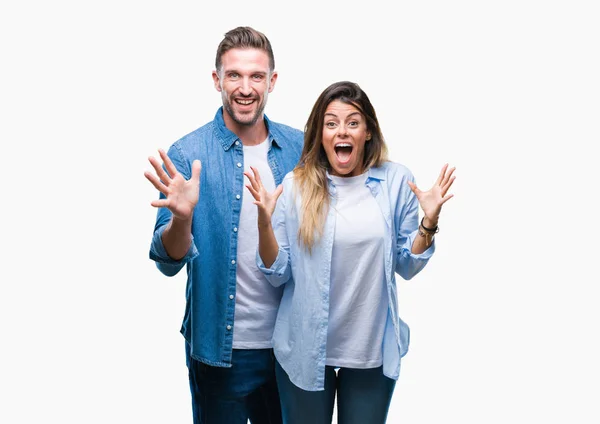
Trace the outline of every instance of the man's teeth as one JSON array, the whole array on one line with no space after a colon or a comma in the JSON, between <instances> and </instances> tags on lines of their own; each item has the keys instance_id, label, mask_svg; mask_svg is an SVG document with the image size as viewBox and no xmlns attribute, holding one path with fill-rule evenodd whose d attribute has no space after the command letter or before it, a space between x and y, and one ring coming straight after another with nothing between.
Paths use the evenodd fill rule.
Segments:
<instances>
[{"instance_id":1,"label":"man's teeth","mask_svg":"<svg viewBox=\"0 0 600 424\"><path fill-rule=\"evenodd\" d=\"M236 100L236 102L240 104L247 105L251 104L254 100L238 100L240 99Z\"/></svg>"}]
</instances>

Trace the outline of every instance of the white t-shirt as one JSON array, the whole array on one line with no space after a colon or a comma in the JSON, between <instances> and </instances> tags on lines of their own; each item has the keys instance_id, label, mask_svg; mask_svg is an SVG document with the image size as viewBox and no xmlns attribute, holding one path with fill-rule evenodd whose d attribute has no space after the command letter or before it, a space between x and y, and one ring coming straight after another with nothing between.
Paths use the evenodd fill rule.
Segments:
<instances>
[{"instance_id":1,"label":"white t-shirt","mask_svg":"<svg viewBox=\"0 0 600 424\"><path fill-rule=\"evenodd\" d=\"M245 186L242 197L242 206L238 230L237 265L237 277L233 341L233 349L252 349L271 348L274 325L283 289L273 287L258 268L256 264L256 254L258 245L257 206L253 204L254 198ZM251 172L250 166L256 168L267 191L272 192L275 188L275 182L268 161L267 155L269 143L266 139L262 144L251 146L243 146L244 164L245 171ZM245 177L245 184L249 183Z\"/></svg>"},{"instance_id":2,"label":"white t-shirt","mask_svg":"<svg viewBox=\"0 0 600 424\"><path fill-rule=\"evenodd\" d=\"M326 364L331 366L353 368L374 368L382 365L382 343L388 308L384 269L384 254L385 222L381 210L366 184L367 173L353 177L332 177L336 190L337 201L335 207L336 216L331 269L329 322L327 344L327 357Z\"/></svg>"}]
</instances>

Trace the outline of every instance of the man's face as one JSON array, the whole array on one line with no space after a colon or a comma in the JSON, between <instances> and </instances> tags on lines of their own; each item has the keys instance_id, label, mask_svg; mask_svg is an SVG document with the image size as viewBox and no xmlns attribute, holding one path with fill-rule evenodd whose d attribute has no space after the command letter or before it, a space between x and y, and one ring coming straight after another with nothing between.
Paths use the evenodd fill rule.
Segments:
<instances>
[{"instance_id":1,"label":"man's face","mask_svg":"<svg viewBox=\"0 0 600 424\"><path fill-rule=\"evenodd\" d=\"M235 124L242 126L252 126L261 118L267 101L268 95L273 89L277 78L277 72L270 73L269 66L269 57L264 51L256 49L239 49L235 48L226 52L221 58L222 66L220 70L213 71L213 79L215 87L221 93L225 113L230 117Z\"/></svg>"}]
</instances>

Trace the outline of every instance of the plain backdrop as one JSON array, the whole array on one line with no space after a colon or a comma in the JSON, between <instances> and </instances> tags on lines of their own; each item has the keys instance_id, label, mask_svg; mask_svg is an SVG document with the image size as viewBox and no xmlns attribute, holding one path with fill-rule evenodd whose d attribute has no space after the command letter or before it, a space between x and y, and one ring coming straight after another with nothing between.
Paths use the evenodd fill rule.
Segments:
<instances>
[{"instance_id":1,"label":"plain backdrop","mask_svg":"<svg viewBox=\"0 0 600 424\"><path fill-rule=\"evenodd\" d=\"M600 139L600 11L595 1L434 1L404 2L306 1L302 2L76 1L2 3L0 10L0 97L2 157L2 237L0 300L0 423L190 423L191 412L183 338L179 332L185 301L185 271L170 279L160 274L148 255L156 211L149 204L158 194L142 174L151 168L147 158L212 119L221 102L211 80L216 48L226 31L238 25L250 25L267 34L273 45L279 78L265 110L270 119L302 129L317 95L333 81L351 80L363 86L376 108L392 159L408 166L424 190L434 182L444 162L456 167L455 197L443 207L436 253L424 271L408 282L398 278L400 315L411 327L411 348L404 360L389 414L389 423L600 423L599 311L597 150Z\"/></svg>"}]
</instances>

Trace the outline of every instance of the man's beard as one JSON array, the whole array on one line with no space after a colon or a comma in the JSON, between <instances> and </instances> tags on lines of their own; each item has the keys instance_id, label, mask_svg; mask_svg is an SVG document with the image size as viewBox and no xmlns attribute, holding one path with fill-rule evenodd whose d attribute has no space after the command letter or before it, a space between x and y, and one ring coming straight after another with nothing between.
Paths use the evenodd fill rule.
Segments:
<instances>
[{"instance_id":1,"label":"man's beard","mask_svg":"<svg viewBox=\"0 0 600 424\"><path fill-rule=\"evenodd\" d=\"M259 118L262 114L265 108L266 104L267 96L266 92L262 102L252 117L248 120L243 120L239 119L234 110L232 105L235 100L230 100L227 94L223 91L222 93L223 105L225 109L234 122L239 125L244 126L253 126L257 122Z\"/></svg>"}]
</instances>

